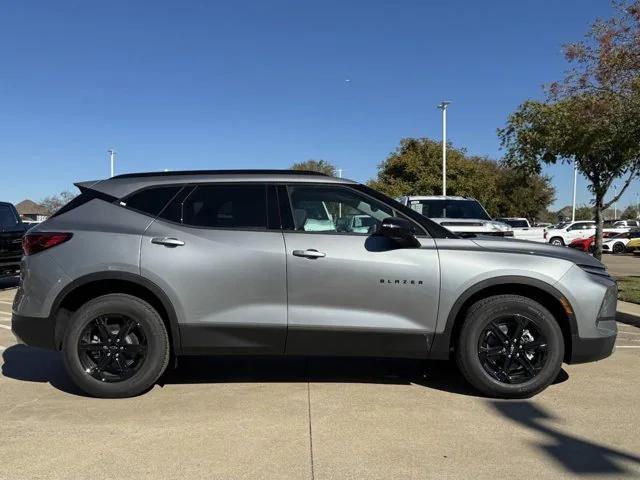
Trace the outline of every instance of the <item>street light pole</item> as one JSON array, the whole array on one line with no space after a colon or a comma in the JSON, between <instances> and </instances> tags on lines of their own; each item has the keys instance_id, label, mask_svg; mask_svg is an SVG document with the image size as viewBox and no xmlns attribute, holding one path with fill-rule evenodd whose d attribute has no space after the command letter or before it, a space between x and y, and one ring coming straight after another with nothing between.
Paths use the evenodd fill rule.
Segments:
<instances>
[{"instance_id":1,"label":"street light pole","mask_svg":"<svg viewBox=\"0 0 640 480\"><path fill-rule=\"evenodd\" d=\"M447 118L446 114L448 105L452 102L449 101L442 101L437 107L442 110L442 195L446 197L446 138Z\"/></svg>"},{"instance_id":2,"label":"street light pole","mask_svg":"<svg viewBox=\"0 0 640 480\"><path fill-rule=\"evenodd\" d=\"M577 179L577 165L574 160L574 172L573 189L573 193L572 214L572 222L575 222L576 201Z\"/></svg>"},{"instance_id":3,"label":"street light pole","mask_svg":"<svg viewBox=\"0 0 640 480\"><path fill-rule=\"evenodd\" d=\"M108 152L110 156L110 177L113 177L115 174L115 153L116 153L113 149L109 149Z\"/></svg>"}]
</instances>

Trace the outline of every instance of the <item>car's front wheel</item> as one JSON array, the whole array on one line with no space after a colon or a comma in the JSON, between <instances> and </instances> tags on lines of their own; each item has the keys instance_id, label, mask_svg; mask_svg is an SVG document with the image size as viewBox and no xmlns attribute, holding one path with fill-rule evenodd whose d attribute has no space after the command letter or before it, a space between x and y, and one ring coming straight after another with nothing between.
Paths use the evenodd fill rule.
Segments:
<instances>
[{"instance_id":1,"label":"car's front wheel","mask_svg":"<svg viewBox=\"0 0 640 480\"><path fill-rule=\"evenodd\" d=\"M541 391L554 381L560 371L564 355L564 344L561 330L553 315L543 306L534 300L518 295L497 295L478 301L469 308L458 338L455 354L458 365L465 378L475 387L488 396L503 398L520 398L529 397Z\"/></svg>"},{"instance_id":2,"label":"car's front wheel","mask_svg":"<svg viewBox=\"0 0 640 480\"><path fill-rule=\"evenodd\" d=\"M556 246L563 246L565 245L564 240L560 237L553 237L550 241L549 243Z\"/></svg>"},{"instance_id":3,"label":"car's front wheel","mask_svg":"<svg viewBox=\"0 0 640 480\"><path fill-rule=\"evenodd\" d=\"M96 298L81 306L74 314L63 338L63 356L66 369L71 379L81 390L95 397L116 398L135 396L149 389L166 369L169 359L169 341L167 332L161 317L150 304L136 297L124 294L108 294Z\"/></svg>"}]
</instances>

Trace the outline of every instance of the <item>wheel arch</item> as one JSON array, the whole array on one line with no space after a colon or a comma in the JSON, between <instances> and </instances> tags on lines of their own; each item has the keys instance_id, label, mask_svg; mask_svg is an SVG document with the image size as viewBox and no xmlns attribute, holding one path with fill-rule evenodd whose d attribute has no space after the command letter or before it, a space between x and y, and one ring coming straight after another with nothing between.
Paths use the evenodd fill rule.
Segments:
<instances>
[{"instance_id":1,"label":"wheel arch","mask_svg":"<svg viewBox=\"0 0 640 480\"><path fill-rule=\"evenodd\" d=\"M158 311L166 326L172 348L172 353L181 354L181 341L176 312L169 298L159 286L142 276L127 272L117 272L100 272L86 275L75 280L66 286L58 295L54 301L51 312L55 322L55 347L60 350L63 337L72 313L89 300L98 296L113 293L124 293L136 296L148 302Z\"/></svg>"},{"instance_id":2,"label":"wheel arch","mask_svg":"<svg viewBox=\"0 0 640 480\"><path fill-rule=\"evenodd\" d=\"M449 359L466 314L469 307L479 300L490 296L504 294L514 294L523 296L537 301L550 310L561 329L565 346L565 362L571 358L572 344L572 335L577 334L576 320L570 303L558 289L543 281L527 277L513 276L506 276L484 280L470 287L459 296L448 314L444 332L435 335L429 357L436 359Z\"/></svg>"}]
</instances>

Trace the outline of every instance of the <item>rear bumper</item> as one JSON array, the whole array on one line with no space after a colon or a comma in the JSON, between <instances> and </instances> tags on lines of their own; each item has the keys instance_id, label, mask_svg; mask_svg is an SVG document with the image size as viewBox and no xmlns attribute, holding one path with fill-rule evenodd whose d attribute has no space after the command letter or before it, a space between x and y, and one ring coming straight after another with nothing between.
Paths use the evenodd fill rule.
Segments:
<instances>
[{"instance_id":1,"label":"rear bumper","mask_svg":"<svg viewBox=\"0 0 640 480\"><path fill-rule=\"evenodd\" d=\"M14 314L12 316L12 322L11 327L13 334L17 337L18 341L27 345L46 349L55 350L55 322L50 318L31 317Z\"/></svg>"}]
</instances>

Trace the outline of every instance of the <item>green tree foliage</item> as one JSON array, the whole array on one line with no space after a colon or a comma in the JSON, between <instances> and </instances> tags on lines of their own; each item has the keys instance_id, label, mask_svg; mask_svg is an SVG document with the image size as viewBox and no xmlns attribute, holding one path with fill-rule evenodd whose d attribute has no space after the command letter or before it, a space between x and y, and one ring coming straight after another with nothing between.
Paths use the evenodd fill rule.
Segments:
<instances>
[{"instance_id":1,"label":"green tree foliage","mask_svg":"<svg viewBox=\"0 0 640 480\"><path fill-rule=\"evenodd\" d=\"M473 197L479 200L492 216L523 216L533 219L554 200L554 190L548 177L509 167L501 163L485 158L474 156L468 156L464 150L456 148L449 144L447 152L447 194ZM441 143L427 138L406 138L401 140L398 148L380 165L377 178L369 181L368 185L393 197L405 195L440 195L442 190L442 156Z\"/></svg>"},{"instance_id":2,"label":"green tree foliage","mask_svg":"<svg viewBox=\"0 0 640 480\"><path fill-rule=\"evenodd\" d=\"M640 171L640 0L618 4L618 14L610 20L595 22L584 41L565 46L565 56L573 66L564 80L550 85L546 102L526 101L509 117L506 127L499 132L508 163L539 172L542 164L566 163L575 162L579 170L589 181L589 189L593 195L594 216L597 224L595 257L601 258L602 244L603 212L617 201ZM617 195L606 203L605 198L613 182L619 178L624 178L623 184Z\"/></svg>"},{"instance_id":3,"label":"green tree foliage","mask_svg":"<svg viewBox=\"0 0 640 480\"><path fill-rule=\"evenodd\" d=\"M626 207L626 208L620 215L621 220L622 219L636 219L640 218L640 210L639 212L636 205L630 205Z\"/></svg>"},{"instance_id":4,"label":"green tree foliage","mask_svg":"<svg viewBox=\"0 0 640 480\"><path fill-rule=\"evenodd\" d=\"M336 167L330 163L324 160L317 160L311 159L306 161L293 164L290 169L293 170L306 171L310 171L323 173L330 176L336 176Z\"/></svg>"},{"instance_id":5,"label":"green tree foliage","mask_svg":"<svg viewBox=\"0 0 640 480\"><path fill-rule=\"evenodd\" d=\"M594 220L594 210L592 206L586 205L582 205L580 206L576 206L575 220Z\"/></svg>"}]
</instances>

